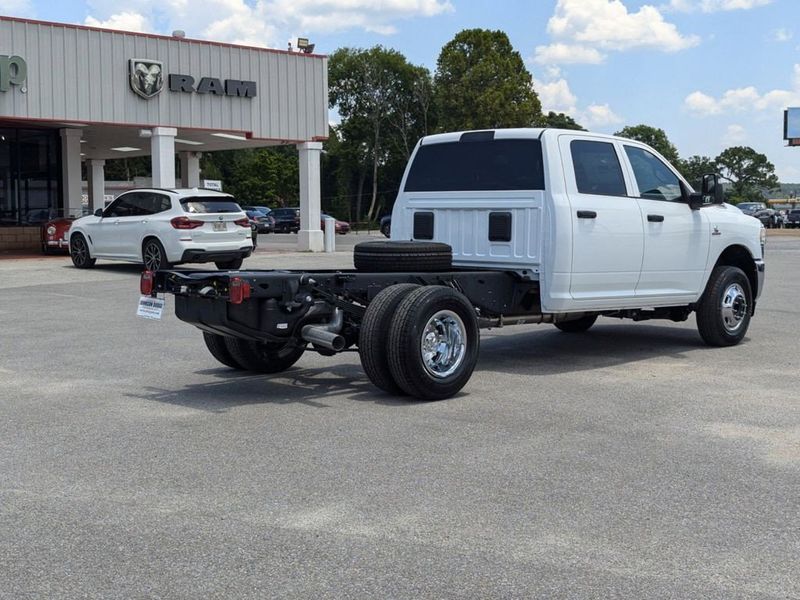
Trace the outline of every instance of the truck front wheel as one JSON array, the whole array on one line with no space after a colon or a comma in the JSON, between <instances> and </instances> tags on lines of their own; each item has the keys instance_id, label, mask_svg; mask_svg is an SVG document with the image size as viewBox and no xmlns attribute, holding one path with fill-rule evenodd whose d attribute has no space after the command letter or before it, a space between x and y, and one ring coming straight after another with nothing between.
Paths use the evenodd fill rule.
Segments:
<instances>
[{"instance_id":1,"label":"truck front wheel","mask_svg":"<svg viewBox=\"0 0 800 600\"><path fill-rule=\"evenodd\" d=\"M740 268L729 266L718 266L713 270L705 291L696 309L696 318L698 330L704 341L711 346L730 346L738 344L744 337L748 329L752 311L752 292L748 278Z\"/></svg>"},{"instance_id":2,"label":"truck front wheel","mask_svg":"<svg viewBox=\"0 0 800 600\"><path fill-rule=\"evenodd\" d=\"M442 286L426 286L409 293L399 304L389 330L388 348L389 366L394 380L401 389L411 396L424 400L437 400L451 397L461 390L470 378L477 361L479 346L479 331L474 308L464 295L451 288Z\"/></svg>"},{"instance_id":3,"label":"truck front wheel","mask_svg":"<svg viewBox=\"0 0 800 600\"><path fill-rule=\"evenodd\" d=\"M305 344L298 345L293 342L281 343L262 343L236 338L224 337L226 347L232 359L244 369L256 372L270 374L282 372L289 368L296 363L305 351Z\"/></svg>"}]
</instances>

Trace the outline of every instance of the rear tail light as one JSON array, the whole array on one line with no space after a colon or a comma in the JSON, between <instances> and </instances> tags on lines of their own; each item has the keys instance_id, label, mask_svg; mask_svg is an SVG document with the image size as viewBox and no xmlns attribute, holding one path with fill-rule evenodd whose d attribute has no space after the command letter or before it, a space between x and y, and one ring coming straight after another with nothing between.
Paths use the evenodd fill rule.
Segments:
<instances>
[{"instance_id":1,"label":"rear tail light","mask_svg":"<svg viewBox=\"0 0 800 600\"><path fill-rule=\"evenodd\" d=\"M245 217L245 218L238 219L234 221L235 224L242 227L250 227L249 219Z\"/></svg>"},{"instance_id":2,"label":"rear tail light","mask_svg":"<svg viewBox=\"0 0 800 600\"><path fill-rule=\"evenodd\" d=\"M172 227L176 229L181 229L185 230L198 228L203 226L205 222L191 219L185 216L174 217L174 218L170 220Z\"/></svg>"},{"instance_id":3,"label":"rear tail light","mask_svg":"<svg viewBox=\"0 0 800 600\"><path fill-rule=\"evenodd\" d=\"M154 287L154 274L152 271L146 270L142 274L140 280L140 291L143 296L148 296L152 295Z\"/></svg>"},{"instance_id":4,"label":"rear tail light","mask_svg":"<svg viewBox=\"0 0 800 600\"><path fill-rule=\"evenodd\" d=\"M250 284L239 277L234 277L230 279L229 288L229 301L233 304L241 304L246 299L250 298L251 292Z\"/></svg>"}]
</instances>

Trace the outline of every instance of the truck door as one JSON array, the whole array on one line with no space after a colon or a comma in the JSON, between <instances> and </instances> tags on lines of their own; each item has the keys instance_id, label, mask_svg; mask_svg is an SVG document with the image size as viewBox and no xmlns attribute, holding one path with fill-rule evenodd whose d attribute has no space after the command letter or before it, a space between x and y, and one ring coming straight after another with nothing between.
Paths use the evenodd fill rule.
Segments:
<instances>
[{"instance_id":1,"label":"truck door","mask_svg":"<svg viewBox=\"0 0 800 600\"><path fill-rule=\"evenodd\" d=\"M624 144L624 149L634 184L644 230L644 252L641 275L636 290L637 297L666 298L696 295L701 288L710 245L710 224L706 210L692 210L684 200L678 175L663 161L645 148L632 144Z\"/></svg>"},{"instance_id":2,"label":"truck door","mask_svg":"<svg viewBox=\"0 0 800 600\"><path fill-rule=\"evenodd\" d=\"M619 299L634 299L643 255L643 227L636 199L630 197L619 155L621 149L618 143L600 138L593 139L577 136L563 135L559 140L572 221L572 260L570 292L573 298L598 308L620 306Z\"/></svg>"}]
</instances>

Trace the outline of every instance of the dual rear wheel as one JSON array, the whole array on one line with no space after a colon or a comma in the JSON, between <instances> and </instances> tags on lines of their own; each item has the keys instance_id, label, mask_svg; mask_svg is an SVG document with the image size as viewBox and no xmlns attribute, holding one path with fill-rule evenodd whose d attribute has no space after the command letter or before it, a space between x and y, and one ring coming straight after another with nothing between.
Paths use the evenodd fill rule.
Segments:
<instances>
[{"instance_id":1,"label":"dual rear wheel","mask_svg":"<svg viewBox=\"0 0 800 600\"><path fill-rule=\"evenodd\" d=\"M222 364L237 370L245 370L268 374L272 374L282 372L294 365L305 351L305 344L295 344L291 342L283 344L273 343L262 343L205 332L202 333L207 349Z\"/></svg>"},{"instance_id":2,"label":"dual rear wheel","mask_svg":"<svg viewBox=\"0 0 800 600\"><path fill-rule=\"evenodd\" d=\"M474 309L464 295L451 288L442 286L418 286L411 284L397 284L382 290L369 305L360 329L359 350L362 365L372 384L393 395L408 395L421 400L437 400L451 397L461 390L470 378L477 362L479 347L479 331Z\"/></svg>"}]
</instances>

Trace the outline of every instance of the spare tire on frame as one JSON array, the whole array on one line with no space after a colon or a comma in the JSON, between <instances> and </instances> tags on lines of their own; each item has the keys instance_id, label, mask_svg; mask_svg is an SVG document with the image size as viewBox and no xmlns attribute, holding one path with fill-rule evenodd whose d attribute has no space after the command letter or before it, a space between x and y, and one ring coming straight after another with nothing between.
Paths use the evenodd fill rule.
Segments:
<instances>
[{"instance_id":1,"label":"spare tire on frame","mask_svg":"<svg viewBox=\"0 0 800 600\"><path fill-rule=\"evenodd\" d=\"M396 272L429 272L448 271L452 270L452 248L447 244L437 242L415 241L401 241L382 240L358 243L354 249L354 264L357 271L385 273Z\"/></svg>"}]
</instances>

